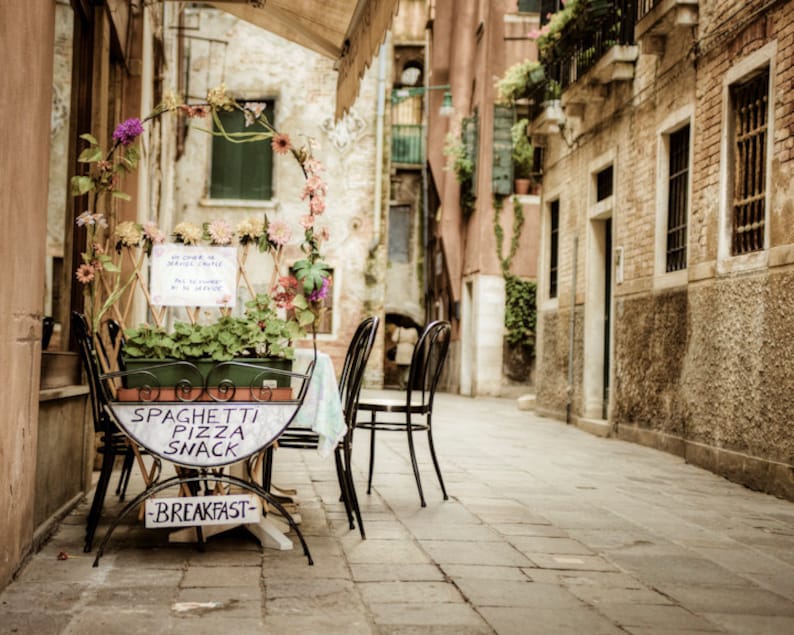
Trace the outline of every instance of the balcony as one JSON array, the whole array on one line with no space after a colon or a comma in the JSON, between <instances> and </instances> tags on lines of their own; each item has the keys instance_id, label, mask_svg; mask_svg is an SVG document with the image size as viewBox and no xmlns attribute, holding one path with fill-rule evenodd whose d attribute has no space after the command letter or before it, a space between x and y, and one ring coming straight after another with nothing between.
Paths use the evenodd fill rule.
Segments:
<instances>
[{"instance_id":1,"label":"balcony","mask_svg":"<svg viewBox=\"0 0 794 635\"><path fill-rule=\"evenodd\" d=\"M637 50L634 45L634 36L636 0L591 0L586 11L564 26L557 41L545 57L549 71L548 75L559 83L560 90L564 91L581 79L594 68L595 72L588 78L594 83L603 84L631 79L634 73L634 63L637 57Z\"/></svg>"},{"instance_id":2,"label":"balcony","mask_svg":"<svg viewBox=\"0 0 794 635\"><path fill-rule=\"evenodd\" d=\"M393 124L391 130L391 134L392 140L391 145L392 163L408 166L421 166L424 161L424 126L421 124Z\"/></svg>"},{"instance_id":3,"label":"balcony","mask_svg":"<svg viewBox=\"0 0 794 635\"><path fill-rule=\"evenodd\" d=\"M644 53L659 55L664 55L666 42L666 38L677 29L690 28L698 23L698 0L637 0L637 20L635 28L635 40L642 45Z\"/></svg>"}]
</instances>

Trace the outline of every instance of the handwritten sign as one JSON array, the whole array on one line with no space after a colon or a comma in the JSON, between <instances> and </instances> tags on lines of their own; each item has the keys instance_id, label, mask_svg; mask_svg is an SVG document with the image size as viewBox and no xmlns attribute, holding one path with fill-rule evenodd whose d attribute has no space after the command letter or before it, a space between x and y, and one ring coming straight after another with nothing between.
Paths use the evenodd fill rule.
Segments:
<instances>
[{"instance_id":1,"label":"handwritten sign","mask_svg":"<svg viewBox=\"0 0 794 635\"><path fill-rule=\"evenodd\" d=\"M272 442L294 415L299 405L294 402L269 402L265 403L231 402L220 403L212 402L170 403L154 402L150 403L114 403L113 411L123 430L138 443L152 453L170 462L189 467L217 467L232 464L256 453Z\"/></svg>"},{"instance_id":2,"label":"handwritten sign","mask_svg":"<svg viewBox=\"0 0 794 635\"><path fill-rule=\"evenodd\" d=\"M234 307L236 296L237 252L235 247L203 246L191 246L179 244L154 245L151 261L151 286L152 304L159 306L213 306Z\"/></svg>"},{"instance_id":3,"label":"handwritten sign","mask_svg":"<svg viewBox=\"0 0 794 635\"><path fill-rule=\"evenodd\" d=\"M252 523L258 523L260 519L260 505L253 495L220 495L171 498L148 498L145 503L145 528L198 526Z\"/></svg>"}]
</instances>

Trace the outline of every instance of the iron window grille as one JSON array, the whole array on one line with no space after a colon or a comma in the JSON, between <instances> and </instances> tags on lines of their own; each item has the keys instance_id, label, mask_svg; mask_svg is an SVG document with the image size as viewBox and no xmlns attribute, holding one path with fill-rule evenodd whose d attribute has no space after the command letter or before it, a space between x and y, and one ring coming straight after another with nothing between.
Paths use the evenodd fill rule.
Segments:
<instances>
[{"instance_id":1,"label":"iron window grille","mask_svg":"<svg viewBox=\"0 0 794 635\"><path fill-rule=\"evenodd\" d=\"M732 235L732 255L739 255L762 250L764 246L765 224L766 170L768 111L769 68L745 82L732 86L731 92L733 109L733 158Z\"/></svg>"},{"instance_id":2,"label":"iron window grille","mask_svg":"<svg viewBox=\"0 0 794 635\"><path fill-rule=\"evenodd\" d=\"M549 288L549 298L556 298L558 294L558 277L559 255L559 200L555 200L550 203L550 239Z\"/></svg>"},{"instance_id":3,"label":"iron window grille","mask_svg":"<svg viewBox=\"0 0 794 635\"><path fill-rule=\"evenodd\" d=\"M669 135L669 165L667 219L666 263L666 273L685 269L687 265L687 227L689 160L689 147L690 127L688 125Z\"/></svg>"}]
</instances>

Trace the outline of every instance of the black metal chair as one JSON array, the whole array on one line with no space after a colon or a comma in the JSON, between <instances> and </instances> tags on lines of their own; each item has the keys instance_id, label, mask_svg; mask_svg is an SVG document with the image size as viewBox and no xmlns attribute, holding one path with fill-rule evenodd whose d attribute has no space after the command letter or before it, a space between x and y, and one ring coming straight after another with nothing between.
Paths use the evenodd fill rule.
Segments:
<instances>
[{"instance_id":1,"label":"black metal chair","mask_svg":"<svg viewBox=\"0 0 794 635\"><path fill-rule=\"evenodd\" d=\"M375 453L376 431L406 431L411 463L418 489L422 508L426 506L415 452L413 432L427 430L430 453L445 501L448 498L435 451L432 434L432 413L435 393L447 355L450 341L451 327L447 321L434 321L426 326L414 348L404 399L367 399L359 402L358 411L371 413L369 420L357 420L356 427L370 430L370 451L367 494L371 492Z\"/></svg>"},{"instance_id":2,"label":"black metal chair","mask_svg":"<svg viewBox=\"0 0 794 635\"><path fill-rule=\"evenodd\" d=\"M353 435L360 392L366 365L373 347L380 320L374 316L361 321L348 347L339 382L339 390L347 432L335 449L335 463L341 492L341 496L348 518L350 529L354 528L354 515L362 538L366 537L353 480L351 462ZM317 449L319 442L319 435L308 427L289 426L278 439L278 448L309 449ZM273 446L267 448L263 472L263 485L266 490L270 489L271 483L273 456Z\"/></svg>"},{"instance_id":3,"label":"black metal chair","mask_svg":"<svg viewBox=\"0 0 794 635\"><path fill-rule=\"evenodd\" d=\"M88 382L94 431L100 441L96 451L102 455L102 463L86 525L84 552L91 552L94 536L100 520L107 490L117 456L124 456L124 464L117 493L123 496L133 464L134 450L128 443L128 439L117 426L107 408L108 401L107 388L102 381L97 353L86 317L82 313L72 312L72 331L77 342L79 352ZM107 356L103 345L100 353Z\"/></svg>"}]
</instances>

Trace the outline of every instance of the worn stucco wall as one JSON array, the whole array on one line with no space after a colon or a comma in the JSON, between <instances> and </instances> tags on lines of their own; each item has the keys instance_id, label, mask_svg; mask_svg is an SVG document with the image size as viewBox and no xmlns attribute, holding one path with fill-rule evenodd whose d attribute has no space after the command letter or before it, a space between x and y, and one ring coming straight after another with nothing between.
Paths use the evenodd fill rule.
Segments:
<instances>
[{"instance_id":1,"label":"worn stucco wall","mask_svg":"<svg viewBox=\"0 0 794 635\"><path fill-rule=\"evenodd\" d=\"M291 135L294 143L301 146L308 136L317 141L316 157L325 165L328 186L327 207L318 224L330 229L330 240L324 245L324 256L334 270L334 333L319 336L321 349L331 354L340 370L345 350L359 321L369 314L382 314L383 262L383 210L376 221L374 206L376 163L375 154L377 58L363 79L358 98L350 114L340 123L333 122L336 85L333 61L218 10L202 9L201 36L220 40L211 47L194 44L191 57L193 101L201 101L206 89L225 81L229 94L240 100L275 99L275 126ZM300 199L304 181L297 163L289 156L274 157L274 199L264 203L214 201L208 198L210 167L211 136L195 128L188 133L184 153L177 163L174 192L174 223L186 220L201 223L224 217L234 226L243 219L266 211L269 217L286 219L292 226L294 237L301 231L298 221L306 212L306 203ZM270 257L261 257L250 270L255 287L262 290L269 284ZM376 363L368 365L369 382L378 383L383 372ZM288 263L301 257L296 247L287 257ZM383 201L388 201L388 178L384 179ZM193 120L196 127L207 127L207 120ZM380 355L376 348L373 359Z\"/></svg>"}]
</instances>

